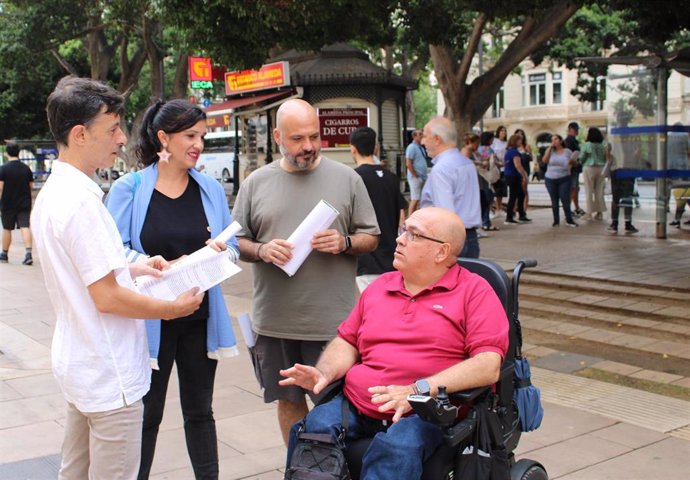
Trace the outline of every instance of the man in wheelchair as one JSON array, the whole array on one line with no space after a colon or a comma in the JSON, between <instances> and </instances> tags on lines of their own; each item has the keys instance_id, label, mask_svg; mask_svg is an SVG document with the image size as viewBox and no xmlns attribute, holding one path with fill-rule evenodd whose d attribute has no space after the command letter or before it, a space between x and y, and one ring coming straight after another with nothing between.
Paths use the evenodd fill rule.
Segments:
<instances>
[{"instance_id":1,"label":"man in wheelchair","mask_svg":"<svg viewBox=\"0 0 690 480\"><path fill-rule=\"evenodd\" d=\"M429 393L435 397L439 385L446 385L448 393L494 384L498 380L501 364L508 347L509 326L503 306L490 285L482 278L460 267L456 262L465 240L465 228L460 218L450 211L437 208L423 208L409 217L397 242L393 266L398 270L384 274L364 291L354 309L338 329L338 336L328 344L315 367L297 364L281 373L285 378L280 385L296 385L319 394L328 385L344 377L344 389L335 398L314 408L306 417L304 431L311 433L330 433L337 437L341 424L343 398L349 402L348 427L344 445L363 437L374 437L362 460L361 479L421 479L424 461L430 457L443 440L442 430L413 413L407 398L411 394ZM288 463L296 443L299 422L292 428L288 448Z\"/></svg>"}]
</instances>

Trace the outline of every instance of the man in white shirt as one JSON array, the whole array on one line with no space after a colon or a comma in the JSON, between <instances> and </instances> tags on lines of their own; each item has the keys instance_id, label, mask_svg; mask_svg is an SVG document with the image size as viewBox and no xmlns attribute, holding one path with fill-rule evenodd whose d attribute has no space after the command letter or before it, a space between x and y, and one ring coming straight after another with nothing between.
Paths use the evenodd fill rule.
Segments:
<instances>
[{"instance_id":1,"label":"man in white shirt","mask_svg":"<svg viewBox=\"0 0 690 480\"><path fill-rule=\"evenodd\" d=\"M135 479L139 468L143 408L141 399L149 389L150 373L145 329L141 318L176 318L196 311L203 297L196 289L188 291L173 301L158 300L138 294L132 277L143 274L156 274L168 264L160 257L153 257L134 264L127 263L119 233L112 218L101 202L103 193L91 177L98 168L110 168L126 138L120 127L124 98L109 87L90 79L64 77L47 100L48 121L59 148L58 160L53 163L51 175L39 194L32 215L31 224L47 290L56 313L56 323L52 346L53 372L67 402L67 409L59 479Z\"/></svg>"}]
</instances>

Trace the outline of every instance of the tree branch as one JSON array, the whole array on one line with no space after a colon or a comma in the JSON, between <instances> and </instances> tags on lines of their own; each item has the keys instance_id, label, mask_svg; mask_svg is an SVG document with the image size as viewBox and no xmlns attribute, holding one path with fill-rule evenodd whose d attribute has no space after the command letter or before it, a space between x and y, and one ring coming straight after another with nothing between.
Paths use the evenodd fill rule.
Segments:
<instances>
[{"instance_id":1,"label":"tree branch","mask_svg":"<svg viewBox=\"0 0 690 480\"><path fill-rule=\"evenodd\" d=\"M77 76L79 75L75 67L71 65L57 50L53 48L54 49L50 49L51 54L56 58L58 62L68 73Z\"/></svg>"},{"instance_id":2,"label":"tree branch","mask_svg":"<svg viewBox=\"0 0 690 480\"><path fill-rule=\"evenodd\" d=\"M474 23L473 29L470 37L457 74L456 81L462 84L465 84L468 76L473 59L478 47L487 18L485 14L481 13L477 18Z\"/></svg>"}]
</instances>

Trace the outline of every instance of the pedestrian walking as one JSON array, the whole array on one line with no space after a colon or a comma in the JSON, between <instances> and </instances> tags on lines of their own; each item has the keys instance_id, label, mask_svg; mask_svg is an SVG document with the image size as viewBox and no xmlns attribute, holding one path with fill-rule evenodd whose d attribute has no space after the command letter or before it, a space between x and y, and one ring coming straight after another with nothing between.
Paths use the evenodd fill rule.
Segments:
<instances>
[{"instance_id":1,"label":"pedestrian walking","mask_svg":"<svg viewBox=\"0 0 690 480\"><path fill-rule=\"evenodd\" d=\"M412 141L406 149L405 155L406 159L407 179L410 190L410 199L408 215L411 215L418 207L423 186L427 179L427 167L426 154L421 144L423 132L421 129L416 129L412 134Z\"/></svg>"},{"instance_id":2,"label":"pedestrian walking","mask_svg":"<svg viewBox=\"0 0 690 480\"><path fill-rule=\"evenodd\" d=\"M32 238L30 228L30 218L32 202L33 174L30 168L19 160L20 147L14 143L9 143L6 147L8 162L0 167L0 205L3 230L2 245L2 251L0 255L0 263L5 263L9 261L8 255L12 240L12 231L16 228L20 229L25 248L25 254L22 265L33 265L32 248Z\"/></svg>"}]
</instances>

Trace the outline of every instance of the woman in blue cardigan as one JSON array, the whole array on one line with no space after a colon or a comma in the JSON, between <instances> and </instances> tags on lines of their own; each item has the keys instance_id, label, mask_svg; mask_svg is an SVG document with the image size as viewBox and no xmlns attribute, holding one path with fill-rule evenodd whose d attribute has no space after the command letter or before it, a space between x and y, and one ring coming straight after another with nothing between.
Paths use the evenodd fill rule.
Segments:
<instances>
[{"instance_id":1,"label":"woman in blue cardigan","mask_svg":"<svg viewBox=\"0 0 690 480\"><path fill-rule=\"evenodd\" d=\"M158 101L147 110L143 118L136 153L144 169L124 176L113 184L105 203L116 221L131 263L143 256L161 255L172 262L201 248L232 222L224 190L216 180L198 172L194 168L204 147L203 138L207 131L205 112L183 99L168 102ZM238 355L238 350L220 285L208 291L200 308L193 315L169 321L151 320L146 322L153 371L150 390L144 398L144 414L141 462L138 479L148 478L155 450L156 439L163 414L167 387L173 363L177 365L181 403L187 447L196 478L218 478L218 460L216 432L212 409L212 400L217 360L221 357ZM239 255L235 237L217 248L230 248L236 261Z\"/></svg>"}]
</instances>

